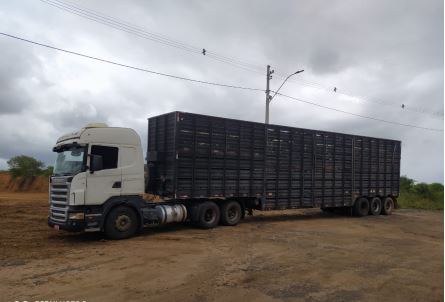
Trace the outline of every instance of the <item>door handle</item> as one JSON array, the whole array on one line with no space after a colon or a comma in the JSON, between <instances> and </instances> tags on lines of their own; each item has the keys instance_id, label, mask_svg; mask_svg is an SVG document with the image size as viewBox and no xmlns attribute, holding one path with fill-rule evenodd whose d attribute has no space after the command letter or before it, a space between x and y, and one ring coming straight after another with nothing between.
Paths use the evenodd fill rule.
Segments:
<instances>
[{"instance_id":1,"label":"door handle","mask_svg":"<svg viewBox=\"0 0 445 302\"><path fill-rule=\"evenodd\" d=\"M112 188L121 188L121 181L116 181L112 186Z\"/></svg>"}]
</instances>

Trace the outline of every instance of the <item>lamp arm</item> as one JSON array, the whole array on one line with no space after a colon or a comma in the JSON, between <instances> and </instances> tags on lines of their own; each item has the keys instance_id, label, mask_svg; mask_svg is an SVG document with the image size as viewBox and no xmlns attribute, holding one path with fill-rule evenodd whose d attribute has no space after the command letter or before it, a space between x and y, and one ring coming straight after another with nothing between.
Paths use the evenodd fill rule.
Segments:
<instances>
[{"instance_id":1,"label":"lamp arm","mask_svg":"<svg viewBox=\"0 0 445 302\"><path fill-rule=\"evenodd\" d=\"M271 102L273 98L277 95L279 91L283 86L289 78L298 73L300 73L304 71L305 70L300 70L298 71L293 73L287 76L286 78L279 87L275 92L274 90L274 95L270 98L269 102Z\"/></svg>"}]
</instances>

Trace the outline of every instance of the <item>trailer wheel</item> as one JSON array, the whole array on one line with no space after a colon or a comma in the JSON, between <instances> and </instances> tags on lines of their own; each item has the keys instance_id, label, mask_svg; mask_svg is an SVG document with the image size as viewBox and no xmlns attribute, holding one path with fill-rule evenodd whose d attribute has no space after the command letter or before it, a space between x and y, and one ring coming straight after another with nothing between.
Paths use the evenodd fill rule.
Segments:
<instances>
[{"instance_id":1,"label":"trailer wheel","mask_svg":"<svg viewBox=\"0 0 445 302\"><path fill-rule=\"evenodd\" d=\"M370 214L375 215L380 215L382 208L382 203L380 198L379 197L375 197L371 199L369 207L370 207Z\"/></svg>"},{"instance_id":2,"label":"trailer wheel","mask_svg":"<svg viewBox=\"0 0 445 302\"><path fill-rule=\"evenodd\" d=\"M223 204L221 208L221 222L223 225L230 226L235 226L240 221L242 214L242 210L240 204L236 201L228 201Z\"/></svg>"},{"instance_id":3,"label":"trailer wheel","mask_svg":"<svg viewBox=\"0 0 445 302\"><path fill-rule=\"evenodd\" d=\"M128 207L124 206L119 206L112 209L107 216L104 227L105 233L108 238L115 240L124 239L133 236L136 232L138 228L138 221L137 216L134 210Z\"/></svg>"},{"instance_id":4,"label":"trailer wheel","mask_svg":"<svg viewBox=\"0 0 445 302\"><path fill-rule=\"evenodd\" d=\"M367 198L361 197L356 200L354 206L354 215L360 217L362 217L368 215L369 209L369 203Z\"/></svg>"},{"instance_id":5,"label":"trailer wheel","mask_svg":"<svg viewBox=\"0 0 445 302\"><path fill-rule=\"evenodd\" d=\"M382 212L380 212L384 215L391 215L394 208L394 202L392 198L390 197L386 197L383 203Z\"/></svg>"},{"instance_id":6,"label":"trailer wheel","mask_svg":"<svg viewBox=\"0 0 445 302\"><path fill-rule=\"evenodd\" d=\"M216 227L218 225L220 218L220 212L219 207L215 204L217 203L212 202L208 201L210 202L205 202L199 205L197 209L198 212L197 223L199 227L207 229Z\"/></svg>"}]
</instances>

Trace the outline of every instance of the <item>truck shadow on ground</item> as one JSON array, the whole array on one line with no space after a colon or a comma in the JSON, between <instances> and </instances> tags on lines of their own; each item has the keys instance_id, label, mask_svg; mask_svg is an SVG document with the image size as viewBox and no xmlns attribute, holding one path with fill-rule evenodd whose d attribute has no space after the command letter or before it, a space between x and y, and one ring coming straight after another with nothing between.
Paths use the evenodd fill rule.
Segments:
<instances>
[{"instance_id":1,"label":"truck shadow on ground","mask_svg":"<svg viewBox=\"0 0 445 302\"><path fill-rule=\"evenodd\" d=\"M250 225L254 225L259 223L272 222L297 221L302 221L322 219L340 219L349 218L354 219L348 212L340 211L333 213L327 213L315 210L309 210L299 213L285 214L275 213L266 215L262 214L255 216L247 216L241 221L239 225L249 224ZM206 232L207 230L198 227L189 222L184 224L175 224L159 226L149 226L145 228L136 235L135 238L150 237L156 234L161 235L176 232L182 233L186 231L191 231ZM104 234L99 232L89 233L82 232L78 233L64 233L66 232L54 234L49 236L50 240L58 241L61 240L66 242L77 243L100 242L111 241ZM224 228L223 226L219 226L216 228ZM195 232L189 235L193 236Z\"/></svg>"},{"instance_id":2,"label":"truck shadow on ground","mask_svg":"<svg viewBox=\"0 0 445 302\"><path fill-rule=\"evenodd\" d=\"M292 221L304 220L319 219L336 219L348 217L350 218L353 216L348 213L344 211L340 211L332 213L327 213L320 211L315 210L305 211L306 212L287 214L278 214L280 213L270 215L246 216L242 223L252 223L265 221L266 222Z\"/></svg>"},{"instance_id":3,"label":"truck shadow on ground","mask_svg":"<svg viewBox=\"0 0 445 302\"><path fill-rule=\"evenodd\" d=\"M238 226L246 224L249 225L254 225L259 223L272 222L297 221L301 221L321 219L335 219L354 218L349 215L341 213L328 213L313 211L309 213L281 214L269 215L265 216L261 215L255 216L247 216L239 222ZM145 228L138 236L150 236L156 233L158 234L174 232L190 230L205 231L209 231L196 226L192 223L187 223L185 224L175 224L160 226ZM220 225L215 229L222 228L231 228Z\"/></svg>"},{"instance_id":4,"label":"truck shadow on ground","mask_svg":"<svg viewBox=\"0 0 445 302\"><path fill-rule=\"evenodd\" d=\"M182 225L175 225L175 224L149 228L144 229L137 237L145 237L150 238L151 236L158 237L157 235L172 234L177 231L179 236L174 236L162 237L163 240L178 240L186 239L185 237L192 239L206 239L208 234L211 238L213 235L208 231L230 230L233 228L237 229L237 227L250 226L256 227L263 226L268 223L276 223L293 221L297 223L306 221L327 220L357 219L361 218L355 217L341 211L336 213L326 213L319 211L314 210L306 212L287 214L281 214L277 213L265 215L263 214L256 216L246 216L236 227L224 226L221 225L214 229L210 230L203 229L196 226L191 223L189 223ZM367 217L371 218L373 217L369 216Z\"/></svg>"},{"instance_id":5,"label":"truck shadow on ground","mask_svg":"<svg viewBox=\"0 0 445 302\"><path fill-rule=\"evenodd\" d=\"M103 240L107 239L106 238L104 234L99 232L90 233L84 232L59 232L57 233L48 235L48 239L54 241L62 241L76 243L82 243L95 242Z\"/></svg>"}]
</instances>

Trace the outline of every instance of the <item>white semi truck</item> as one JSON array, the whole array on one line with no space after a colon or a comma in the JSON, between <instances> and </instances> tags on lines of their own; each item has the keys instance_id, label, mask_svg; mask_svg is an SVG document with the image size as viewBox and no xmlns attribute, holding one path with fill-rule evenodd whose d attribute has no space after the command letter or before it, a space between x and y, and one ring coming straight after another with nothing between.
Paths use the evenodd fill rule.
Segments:
<instances>
[{"instance_id":1,"label":"white semi truck","mask_svg":"<svg viewBox=\"0 0 445 302\"><path fill-rule=\"evenodd\" d=\"M257 210L281 210L293 208L318 207L327 212L339 207L350 209L356 216L390 214L396 204L399 191L400 165L400 141L257 123L179 112L173 112L149 119L147 155L147 168L144 172L144 157L139 135L133 129L108 126L104 124L90 124L76 132L60 137L53 149L57 154L53 174L50 178L49 212L48 223L52 228L74 231L101 231L114 240L130 237L147 225L189 222L204 228L212 228L219 224L236 225L245 214ZM160 202L145 201L146 193L162 198Z\"/></svg>"},{"instance_id":2,"label":"white semi truck","mask_svg":"<svg viewBox=\"0 0 445 302\"><path fill-rule=\"evenodd\" d=\"M180 204L160 203L155 204L146 202L143 198L144 194L144 163L140 137L133 129L113 127L98 123L88 125L76 132L65 135L58 139L53 151L57 152L57 156L53 174L50 178L50 207L48 221L49 226L70 231L104 231L111 239L120 239L130 237L147 223L157 223L184 222L187 217L187 211L184 205Z\"/></svg>"}]
</instances>

